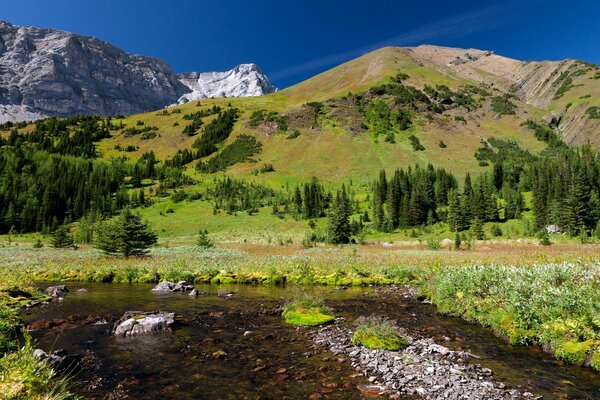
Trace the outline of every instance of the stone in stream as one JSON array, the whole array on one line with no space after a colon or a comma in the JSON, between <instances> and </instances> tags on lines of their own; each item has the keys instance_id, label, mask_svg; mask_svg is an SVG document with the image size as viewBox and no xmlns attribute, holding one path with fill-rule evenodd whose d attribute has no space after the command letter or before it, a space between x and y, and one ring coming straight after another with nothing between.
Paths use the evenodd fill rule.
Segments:
<instances>
[{"instance_id":1,"label":"stone in stream","mask_svg":"<svg viewBox=\"0 0 600 400\"><path fill-rule=\"evenodd\" d=\"M157 283L157 285L151 290L157 292L180 292L191 291L195 289L194 286L189 284L185 281L180 281L176 283L167 281Z\"/></svg>"},{"instance_id":2,"label":"stone in stream","mask_svg":"<svg viewBox=\"0 0 600 400\"><path fill-rule=\"evenodd\" d=\"M116 336L130 336L144 334L151 334L171 331L171 326L174 322L175 314L161 311L152 312L132 311L128 311L123 316L115 325L113 329L113 334Z\"/></svg>"},{"instance_id":3,"label":"stone in stream","mask_svg":"<svg viewBox=\"0 0 600 400\"><path fill-rule=\"evenodd\" d=\"M66 369L76 365L81 361L81 355L69 355L66 350L57 350L47 353L41 349L36 349L32 354L43 362L47 363L54 368L61 369Z\"/></svg>"},{"instance_id":4,"label":"stone in stream","mask_svg":"<svg viewBox=\"0 0 600 400\"><path fill-rule=\"evenodd\" d=\"M57 298L62 298L65 294L69 292L69 291L66 286L67 285L56 285L58 286L53 286L46 288L46 292L49 296Z\"/></svg>"}]
</instances>

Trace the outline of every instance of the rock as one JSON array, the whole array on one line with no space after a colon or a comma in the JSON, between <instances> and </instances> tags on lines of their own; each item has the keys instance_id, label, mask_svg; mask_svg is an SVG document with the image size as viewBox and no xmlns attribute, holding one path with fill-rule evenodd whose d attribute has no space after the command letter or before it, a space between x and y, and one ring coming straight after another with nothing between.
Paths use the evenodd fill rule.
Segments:
<instances>
[{"instance_id":1,"label":"rock","mask_svg":"<svg viewBox=\"0 0 600 400\"><path fill-rule=\"evenodd\" d=\"M77 290L77 292L82 293L88 292L88 289L84 288L81 288Z\"/></svg>"},{"instance_id":2,"label":"rock","mask_svg":"<svg viewBox=\"0 0 600 400\"><path fill-rule=\"evenodd\" d=\"M67 351L62 349L53 351L51 353L47 353L41 349L36 349L33 354L35 358L36 357L40 359L40 360L49 364L54 368L64 370L73 367L78 364L81 360L81 355L69 355Z\"/></svg>"},{"instance_id":3,"label":"rock","mask_svg":"<svg viewBox=\"0 0 600 400\"><path fill-rule=\"evenodd\" d=\"M377 385L358 385L357 388L361 393L369 395L378 395L385 392L385 388L381 386Z\"/></svg>"},{"instance_id":4,"label":"rock","mask_svg":"<svg viewBox=\"0 0 600 400\"><path fill-rule=\"evenodd\" d=\"M69 292L69 291L66 286L67 285L56 285L58 286L53 286L46 288L46 293L51 296L57 298L63 297L63 295Z\"/></svg>"},{"instance_id":5,"label":"rock","mask_svg":"<svg viewBox=\"0 0 600 400\"><path fill-rule=\"evenodd\" d=\"M224 297L228 298L233 297L235 293L233 291L223 290L218 290L217 295L220 297Z\"/></svg>"},{"instance_id":6,"label":"rock","mask_svg":"<svg viewBox=\"0 0 600 400\"><path fill-rule=\"evenodd\" d=\"M113 329L113 334L116 336L128 336L144 334L151 334L171 331L171 326L174 322L175 315L176 314L162 311L152 312L130 311L125 313L121 319L116 323Z\"/></svg>"},{"instance_id":7,"label":"rock","mask_svg":"<svg viewBox=\"0 0 600 400\"><path fill-rule=\"evenodd\" d=\"M199 292L195 288L190 291L189 296L195 296L195 297L199 296Z\"/></svg>"},{"instance_id":8,"label":"rock","mask_svg":"<svg viewBox=\"0 0 600 400\"><path fill-rule=\"evenodd\" d=\"M174 287L174 283L173 282L163 281L164 282L159 282L152 290L152 291L159 292L171 292L173 287Z\"/></svg>"},{"instance_id":9,"label":"rock","mask_svg":"<svg viewBox=\"0 0 600 400\"><path fill-rule=\"evenodd\" d=\"M241 96L256 96L276 91L268 79L255 64L243 64L223 73L191 73L176 75L168 64L159 59L128 53L104 41L95 38L57 30L16 26L0 20L0 108L0 123L8 121L30 121L51 116L66 117L78 114L114 115L131 114L160 109L172 104L206 97Z\"/></svg>"},{"instance_id":10,"label":"rock","mask_svg":"<svg viewBox=\"0 0 600 400\"><path fill-rule=\"evenodd\" d=\"M245 331L243 335L243 336L248 337L246 336L250 336L254 333L251 331Z\"/></svg>"},{"instance_id":11,"label":"rock","mask_svg":"<svg viewBox=\"0 0 600 400\"><path fill-rule=\"evenodd\" d=\"M176 292L191 291L195 290L194 286L188 284L184 281L180 281L176 283L167 281L159 282L152 290L156 292Z\"/></svg>"},{"instance_id":12,"label":"rock","mask_svg":"<svg viewBox=\"0 0 600 400\"><path fill-rule=\"evenodd\" d=\"M316 346L323 347L334 354L344 356L359 373L367 378L370 383L359 388L364 395L384 393L396 398L402 398L406 395L435 400L460 399L512 400L525 396L515 390L508 390L506 386L494 380L492 371L477 364L469 363L470 355L463 351L454 351L436 343L431 338L419 339L407 337L410 345L401 351L372 350L352 345L351 340L353 332L343 325L343 321L337 321L334 325L322 328L310 334Z\"/></svg>"},{"instance_id":13,"label":"rock","mask_svg":"<svg viewBox=\"0 0 600 400\"><path fill-rule=\"evenodd\" d=\"M269 81L267 77L256 64L241 64L228 71L223 72L189 73L179 74L178 78L181 83L192 91L185 94L178 99L178 103L182 104L187 102L204 98L217 97L240 97L259 96L273 92L277 90Z\"/></svg>"}]
</instances>

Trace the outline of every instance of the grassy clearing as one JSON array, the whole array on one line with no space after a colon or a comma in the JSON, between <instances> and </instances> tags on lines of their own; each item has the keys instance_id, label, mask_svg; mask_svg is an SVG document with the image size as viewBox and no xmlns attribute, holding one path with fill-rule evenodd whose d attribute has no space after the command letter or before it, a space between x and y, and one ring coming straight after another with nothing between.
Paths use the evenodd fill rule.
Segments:
<instances>
[{"instance_id":1,"label":"grassy clearing","mask_svg":"<svg viewBox=\"0 0 600 400\"><path fill-rule=\"evenodd\" d=\"M408 346L408 341L400 334L398 330L392 322L384 317L374 316L362 317L357 320L358 326L352 338L352 343L357 346L363 346L372 349L382 349L394 351L400 350Z\"/></svg>"},{"instance_id":2,"label":"grassy clearing","mask_svg":"<svg viewBox=\"0 0 600 400\"><path fill-rule=\"evenodd\" d=\"M289 302L282 313L282 316L287 324L291 325L308 326L318 326L332 321L336 318L332 313L331 309L325 306L323 299L307 293L302 293Z\"/></svg>"}]
</instances>

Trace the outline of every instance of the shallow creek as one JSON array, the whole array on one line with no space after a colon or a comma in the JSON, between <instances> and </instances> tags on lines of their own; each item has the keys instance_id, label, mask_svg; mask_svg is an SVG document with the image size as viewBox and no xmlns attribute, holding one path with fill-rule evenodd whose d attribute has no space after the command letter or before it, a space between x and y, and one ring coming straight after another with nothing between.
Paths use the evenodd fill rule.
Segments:
<instances>
[{"instance_id":1,"label":"shallow creek","mask_svg":"<svg viewBox=\"0 0 600 400\"><path fill-rule=\"evenodd\" d=\"M353 370L348 362L327 352L315 352L305 330L283 325L279 308L298 290L312 291L326 298L327 304L350 324L361 315L379 314L394 319L414 337L432 337L436 342L450 348L466 350L481 358L473 361L493 370L495 378L509 386L548 399L600 399L600 375L588 369L563 364L537 349L508 345L486 329L459 319L438 314L433 305L423 304L414 298L371 288L352 288L341 290L319 287L287 287L236 285L196 285L197 289L206 293L196 298L183 293L156 293L151 291L152 285L73 283L67 285L71 292L63 300L24 311L25 324L36 323L41 329L31 331L38 347L44 350L65 349L72 354L86 352L89 359L84 369L74 373L77 391L87 398L106 399L142 398L151 399L224 399L233 398L272 399L323 398L356 399L362 398L356 387L369 382ZM116 339L110 333L112 323L72 323L69 318L114 321L130 310L143 311L159 310L175 312L177 325L172 333ZM217 297L217 290L228 290L235 293L231 298ZM84 287L87 292L76 292Z\"/></svg>"}]
</instances>

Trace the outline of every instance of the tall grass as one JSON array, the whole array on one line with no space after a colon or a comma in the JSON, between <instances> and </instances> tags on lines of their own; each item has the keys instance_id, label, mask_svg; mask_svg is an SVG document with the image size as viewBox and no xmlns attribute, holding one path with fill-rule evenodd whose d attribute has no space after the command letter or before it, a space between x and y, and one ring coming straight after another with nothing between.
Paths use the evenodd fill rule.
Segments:
<instances>
[{"instance_id":1,"label":"tall grass","mask_svg":"<svg viewBox=\"0 0 600 400\"><path fill-rule=\"evenodd\" d=\"M440 269L428 283L428 288L434 302L442 312L461 316L468 320L473 320L492 328L514 344L540 344L553 351L557 357L579 365L590 365L600 372L600 263L585 263L536 264L530 267L523 267L496 265L480 265Z\"/></svg>"}]
</instances>

